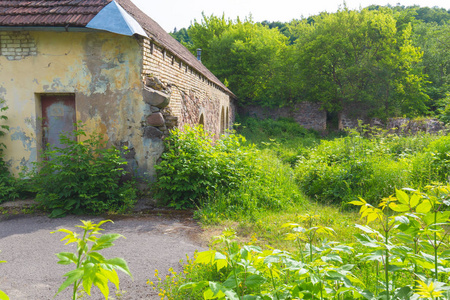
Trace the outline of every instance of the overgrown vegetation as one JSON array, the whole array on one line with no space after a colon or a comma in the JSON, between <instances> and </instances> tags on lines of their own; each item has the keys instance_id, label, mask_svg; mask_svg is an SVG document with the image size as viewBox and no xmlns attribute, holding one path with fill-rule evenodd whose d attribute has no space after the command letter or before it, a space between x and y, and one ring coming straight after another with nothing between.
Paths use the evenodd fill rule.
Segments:
<instances>
[{"instance_id":1,"label":"overgrown vegetation","mask_svg":"<svg viewBox=\"0 0 450 300\"><path fill-rule=\"evenodd\" d=\"M346 244L327 240L337 237L333 229L318 223L319 216L307 214L299 216L298 223L286 223L282 227L291 229L285 232L285 238L293 242L295 250L288 251L254 245L255 240L245 245L237 242L234 230L227 230L220 236L216 238L216 244L220 242L219 250L210 250L196 254L195 261L187 260L185 276L173 272L166 282L157 276L158 282L152 284L155 289L160 291L161 299L245 299L446 299L450 299L450 288L447 283L448 272L447 251L443 248L447 237L445 230L450 212L444 211L450 196L450 186L428 186L425 192L396 190L396 197L383 198L378 207L374 207L362 199L351 204L361 206L360 213L365 225L355 224L361 233L354 234L358 244Z\"/></svg>"},{"instance_id":2,"label":"overgrown vegetation","mask_svg":"<svg viewBox=\"0 0 450 300\"><path fill-rule=\"evenodd\" d=\"M9 126L4 123L8 120L6 113L8 109L4 100L0 99L0 203L17 198L18 196L17 182L10 172L6 163L4 159L4 155L3 153L6 148L6 146L3 140L4 137L9 130Z\"/></svg>"},{"instance_id":3,"label":"overgrown vegetation","mask_svg":"<svg viewBox=\"0 0 450 300\"><path fill-rule=\"evenodd\" d=\"M61 217L68 213L77 214L87 213L96 214L109 211L124 212L133 206L136 200L136 191L134 182L121 182L121 177L127 173L123 168L126 163L125 159L121 156L121 151L113 147L106 147L106 142L98 135L86 136L82 123L78 123L78 129L71 133L64 133L60 135L61 147L48 146L43 152L41 162L36 163L36 168L32 178L37 192L36 200L51 212L50 217Z\"/></svg>"},{"instance_id":4,"label":"overgrown vegetation","mask_svg":"<svg viewBox=\"0 0 450 300\"><path fill-rule=\"evenodd\" d=\"M227 231L217 239L222 243L212 245L212 249L187 260L184 273L175 273L165 279L158 278L152 285L163 299L388 299L450 299L448 283L447 247L448 237L445 230L450 216L446 210L450 200L450 187L447 183L449 171L450 138L443 134L397 135L387 131L362 126L344 135L319 139L317 135L300 128L291 120L283 119L279 121L246 118L237 128L251 140L256 142L254 158L261 158L262 173L252 185L265 194L270 204L277 186L282 186L287 194L294 193L302 200L285 203L279 210L265 209L253 204L254 195L244 184L232 192L222 193L219 188L213 197L206 197L197 216L204 225L213 228L233 227L239 234L238 240L232 231ZM259 180L271 174L284 184L279 185ZM361 221L352 212L353 205L361 206ZM311 201L305 201L303 193L307 194ZM415 189L401 190L404 186Z\"/></svg>"},{"instance_id":5,"label":"overgrown vegetation","mask_svg":"<svg viewBox=\"0 0 450 300\"><path fill-rule=\"evenodd\" d=\"M244 145L245 140L242 136L232 133L225 135L220 140L215 140L199 126L194 128L186 127L182 130L176 128L166 140L167 151L163 154L161 163L157 166L158 180L155 185L156 195L161 200L166 199L169 206L180 208L199 208L198 216L207 222L224 218L231 218L240 216L247 213L250 218L259 210L280 210L290 204L304 201L300 194L296 192L292 169L284 165L272 152L258 150L252 145Z\"/></svg>"},{"instance_id":6,"label":"overgrown vegetation","mask_svg":"<svg viewBox=\"0 0 450 300\"><path fill-rule=\"evenodd\" d=\"M189 28L176 31L172 34L195 53L197 48L203 49L202 62L237 95L241 105L257 104L262 106L279 107L301 101L317 101L329 112L339 112L344 107L359 102L353 108L374 117L382 118L440 113L438 109L446 106L442 102L450 91L450 67L448 53L450 42L450 11L437 7L371 6L365 9L349 10L345 6L334 13L325 13L284 23L265 21L257 24L250 18L227 19L223 16L203 16L202 20L195 20Z\"/></svg>"},{"instance_id":7,"label":"overgrown vegetation","mask_svg":"<svg viewBox=\"0 0 450 300\"><path fill-rule=\"evenodd\" d=\"M132 278L132 275L125 260L121 258L106 259L99 251L114 246L113 242L123 236L119 234L102 234L100 226L108 222L113 222L110 220L106 220L96 223L81 220L82 224L75 226L82 229L82 235L64 228L50 233L61 232L68 234L60 241L67 240L66 244L76 243L76 253L67 252L63 252L56 254L59 260L57 264L68 265L75 264L75 269L65 274L66 279L59 288L55 296L67 288L72 287L72 300L80 299L82 292L90 296L93 284L99 289L105 298L105 300L109 300L109 291L108 282L113 283L118 291L120 281L118 276L116 270L120 270Z\"/></svg>"}]
</instances>

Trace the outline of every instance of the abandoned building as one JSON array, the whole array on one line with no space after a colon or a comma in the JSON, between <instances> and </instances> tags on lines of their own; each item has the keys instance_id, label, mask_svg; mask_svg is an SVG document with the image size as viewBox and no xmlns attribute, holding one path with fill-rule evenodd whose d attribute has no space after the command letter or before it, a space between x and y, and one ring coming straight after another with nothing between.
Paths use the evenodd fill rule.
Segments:
<instances>
[{"instance_id":1,"label":"abandoned building","mask_svg":"<svg viewBox=\"0 0 450 300\"><path fill-rule=\"evenodd\" d=\"M160 27L156 22L146 15L129 0L70 0L48 1L33 0L17 1L0 1L0 99L6 100L9 132L2 140L6 145L5 158L14 173L40 159L40 152L47 143L57 144L60 131L73 131L75 122L82 121L88 133L96 132L102 134L111 146L126 146L131 150L127 155L128 165L139 175L154 176L154 166L163 151L163 138L176 126L203 124L206 130L218 135L232 125L235 113L235 95L209 71L198 59Z\"/></svg>"}]
</instances>

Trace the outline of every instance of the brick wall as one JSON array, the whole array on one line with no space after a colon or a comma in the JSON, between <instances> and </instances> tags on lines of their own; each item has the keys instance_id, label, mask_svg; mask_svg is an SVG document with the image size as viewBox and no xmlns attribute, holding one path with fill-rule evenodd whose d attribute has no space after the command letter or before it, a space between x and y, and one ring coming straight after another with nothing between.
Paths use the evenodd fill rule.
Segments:
<instances>
[{"instance_id":1,"label":"brick wall","mask_svg":"<svg viewBox=\"0 0 450 300\"><path fill-rule=\"evenodd\" d=\"M19 60L24 58L28 56L36 56L37 54L36 44L34 40L30 35L29 32L0 31L0 55L5 56L9 60Z\"/></svg>"},{"instance_id":2,"label":"brick wall","mask_svg":"<svg viewBox=\"0 0 450 300\"><path fill-rule=\"evenodd\" d=\"M257 106L248 106L244 108L240 107L238 109L239 113L244 116L253 116L261 119L268 118L277 119L281 117L284 118L291 118L293 119L302 126L308 129L314 129L320 131L326 130L326 123L327 117L325 111L320 109L320 104L309 102L302 102L291 106L287 106L279 108L269 108Z\"/></svg>"},{"instance_id":3,"label":"brick wall","mask_svg":"<svg viewBox=\"0 0 450 300\"><path fill-rule=\"evenodd\" d=\"M163 83L168 85L171 90L171 95L169 107L163 110L163 114L174 116L177 120L177 126L182 128L185 124L194 125L199 124L200 117L203 115L205 129L215 134L219 134L221 130L221 112L223 107L226 115L227 108L229 112L228 117L228 122L224 119L224 123L228 123L230 127L234 121L235 111L234 105L230 99L230 96L201 74L174 55L148 39L142 39L141 42L143 48L144 60L143 65L143 77L149 76L158 78Z\"/></svg>"}]
</instances>

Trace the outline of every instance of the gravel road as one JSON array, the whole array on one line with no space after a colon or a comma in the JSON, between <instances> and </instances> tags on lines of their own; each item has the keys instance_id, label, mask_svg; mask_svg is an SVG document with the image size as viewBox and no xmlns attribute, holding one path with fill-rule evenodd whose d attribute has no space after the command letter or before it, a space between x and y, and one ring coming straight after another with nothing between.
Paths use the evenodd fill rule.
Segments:
<instances>
[{"instance_id":1,"label":"gravel road","mask_svg":"<svg viewBox=\"0 0 450 300\"><path fill-rule=\"evenodd\" d=\"M58 265L55 253L62 252L74 252L75 245L65 245L59 240L64 237L63 233L50 234L50 232L60 228L75 230L75 226L80 224L80 219L98 222L103 218L73 216L57 219L50 219L46 216L26 215L13 215L11 216L0 216L0 260L7 260L6 264L0 264L0 289L6 292L12 300L25 300L52 299L60 285L65 279L61 276L71 270L74 266ZM146 283L148 279L153 280L154 270L158 269L162 275L167 274L170 267L180 271L179 260L185 258L186 254L192 255L196 249L200 251L205 250L201 246L199 236L201 230L189 216L174 216L142 215L144 216L120 217L112 218L115 224L109 223L102 226L106 233L120 233L127 238L115 241L114 247L100 251L106 258L121 257L126 260L134 277L134 282L123 273L119 273L121 290L124 291L122 297L117 297L114 292L111 293L112 299L160 299ZM69 289L53 299L71 299ZM86 299L104 299L95 287L95 295ZM111 285L111 291L116 290Z\"/></svg>"}]
</instances>

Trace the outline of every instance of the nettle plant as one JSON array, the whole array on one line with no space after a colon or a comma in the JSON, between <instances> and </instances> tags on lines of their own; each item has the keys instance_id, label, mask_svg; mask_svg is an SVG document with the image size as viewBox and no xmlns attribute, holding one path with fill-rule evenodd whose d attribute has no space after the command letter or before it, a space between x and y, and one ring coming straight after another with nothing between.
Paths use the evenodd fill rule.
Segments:
<instances>
[{"instance_id":1,"label":"nettle plant","mask_svg":"<svg viewBox=\"0 0 450 300\"><path fill-rule=\"evenodd\" d=\"M361 207L360 211L361 217L366 219L366 225L355 225L364 232L355 236L364 248L364 252L358 256L363 261L376 263L376 283L375 293L367 292L369 299L416 299L420 298L435 299L450 299L450 287L448 283L448 276L450 272L450 266L447 260L450 256L450 251L444 250L448 244L448 235L445 228L449 225L450 212L442 209L450 205L450 185L445 186L426 186L426 193L415 190L396 190L396 195L383 199L378 208L374 207L362 199L350 203ZM401 281L401 277L414 279L412 283ZM368 227L372 223L378 223L378 226ZM381 264L382 272L378 271ZM381 230L374 229L374 227L381 228Z\"/></svg>"},{"instance_id":2,"label":"nettle plant","mask_svg":"<svg viewBox=\"0 0 450 300\"><path fill-rule=\"evenodd\" d=\"M334 229L320 225L319 217L314 215L300 216L300 223L288 223L282 226L291 229L286 238L295 242L299 250L294 253L275 249L264 250L252 245L238 245L234 231L227 230L215 240L222 245L221 251L209 250L198 254L195 263L201 265L213 266L224 275L225 280L215 281L206 280L186 283L179 288L197 295L201 290L204 299L364 299L409 299L450 299L450 288L448 284L450 269L447 231L449 224L450 212L444 209L450 205L450 185L444 186L427 186L424 192L410 189L406 190L396 190L395 195L382 200L377 208L362 199L350 203L360 206L361 219L365 219L365 225L354 225L363 233L355 234L358 243L352 246L327 241L327 237L334 237ZM368 275L362 276L365 271Z\"/></svg>"},{"instance_id":3,"label":"nettle plant","mask_svg":"<svg viewBox=\"0 0 450 300\"><path fill-rule=\"evenodd\" d=\"M99 251L113 246L113 242L123 236L119 234L106 234L102 235L100 226L112 220L106 220L102 221L97 224L87 221L80 220L84 224L75 226L83 230L81 235L67 229L60 229L51 233L62 232L68 234L60 241L67 241L66 244L76 243L77 249L75 253L63 252L56 254L59 259L58 263L65 265L75 264L76 268L63 276L67 278L59 288L55 296L67 288L72 286L72 299L75 300L81 291L90 296L92 287L94 284L101 292L107 300L109 295L109 291L108 282L114 283L118 291L120 282L116 270L120 270L133 278L125 260L121 258L106 259Z\"/></svg>"},{"instance_id":4,"label":"nettle plant","mask_svg":"<svg viewBox=\"0 0 450 300\"><path fill-rule=\"evenodd\" d=\"M182 285L180 289L191 289L193 293L202 290L204 299L312 299L354 299L363 297L358 285L362 285L361 281L351 273L352 265L344 264L341 257L342 253L352 253L351 247L327 242L318 237L322 229L312 227L304 228L297 224L286 224L294 229L294 235L305 243L307 255L305 260L301 249L297 255L284 251L273 249L263 251L260 247L249 245L240 246L235 239L235 233L231 230L226 230L221 236L217 237L216 242L224 244L224 251L209 250L198 254L195 262L199 264L215 265L220 270L227 274L226 280L222 282L208 281L192 282ZM330 233L327 229L322 232Z\"/></svg>"}]
</instances>

